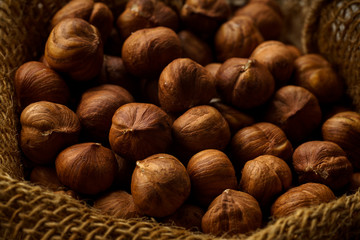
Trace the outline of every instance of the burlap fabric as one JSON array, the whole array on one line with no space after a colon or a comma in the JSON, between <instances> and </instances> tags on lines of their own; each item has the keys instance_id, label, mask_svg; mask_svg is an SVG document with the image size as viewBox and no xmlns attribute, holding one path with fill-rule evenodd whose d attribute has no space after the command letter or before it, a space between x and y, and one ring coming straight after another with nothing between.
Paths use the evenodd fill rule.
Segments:
<instances>
[{"instance_id":1,"label":"burlap fabric","mask_svg":"<svg viewBox=\"0 0 360 240\"><path fill-rule=\"evenodd\" d=\"M42 53L43 45L48 33L48 23L51 16L67 1L61 0L1 0L0 5L0 126L1 131L0 140L0 239L32 239L37 240L54 239L94 239L98 240L111 239L220 239L204 234L191 232L178 227L161 225L150 219L144 219L122 220L103 215L88 207L83 203L66 196L54 194L23 180L23 171L20 152L17 141L18 131L18 115L12 82L14 71L25 61L38 58ZM297 211L294 215L274 221L262 229L248 236L236 236L237 239L351 239L360 238L360 191L350 196L344 196L333 202L310 208ZM358 54L349 60L354 65L348 65L348 71L359 71L358 65L359 59ZM325 0L321 2L327 6L321 8L322 14L333 11L331 7L327 5ZM112 8L116 8L121 5L120 1L107 1ZM360 1L333 1L347 3ZM335 16L330 13L324 16ZM358 68L351 70L350 66ZM346 71L340 71L345 76Z\"/></svg>"}]
</instances>

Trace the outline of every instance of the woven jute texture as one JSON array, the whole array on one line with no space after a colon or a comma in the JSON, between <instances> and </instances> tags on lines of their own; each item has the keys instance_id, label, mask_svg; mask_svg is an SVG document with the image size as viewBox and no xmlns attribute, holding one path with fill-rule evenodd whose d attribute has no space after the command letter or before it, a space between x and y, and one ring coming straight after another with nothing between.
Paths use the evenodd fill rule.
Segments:
<instances>
[{"instance_id":1,"label":"woven jute texture","mask_svg":"<svg viewBox=\"0 0 360 240\"><path fill-rule=\"evenodd\" d=\"M19 126L18 120L19 114L17 110L12 81L14 73L19 66L26 61L36 59L41 56L44 42L48 34L48 25L50 17L67 1L59 0L0 0L0 131L0 239L10 240L15 239L37 240L54 239L94 239L98 240L111 239L222 239L199 233L195 233L173 226L160 225L151 219L143 219L123 220L100 214L83 203L64 195L55 194L23 180L23 168L21 162L21 156L17 141ZM266 226L248 236L236 236L236 239L353 239L360 238L360 191L352 195L344 196L333 202L297 211L294 215L271 222ZM122 4L120 0L105 1L113 10ZM322 15L333 9L326 4L321 9ZM358 55L352 58L358 65L359 59ZM335 16L332 11L328 16ZM345 3L358 1L342 1ZM350 68L355 65L346 65Z\"/></svg>"}]
</instances>

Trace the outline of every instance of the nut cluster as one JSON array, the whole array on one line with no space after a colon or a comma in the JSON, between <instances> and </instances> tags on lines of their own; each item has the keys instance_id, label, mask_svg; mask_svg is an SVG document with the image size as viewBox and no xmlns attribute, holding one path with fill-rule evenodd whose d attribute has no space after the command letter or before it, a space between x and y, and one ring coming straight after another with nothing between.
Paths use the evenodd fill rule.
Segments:
<instances>
[{"instance_id":1,"label":"nut cluster","mask_svg":"<svg viewBox=\"0 0 360 240\"><path fill-rule=\"evenodd\" d=\"M70 195L77 199L82 199L104 214L120 218L150 217L167 224L175 224L184 228L220 236L251 233L265 225L267 220L291 214L301 207L307 207L331 201L343 193L356 191L360 185L360 116L346 100L345 87L335 70L324 57L314 54L304 54L295 46L280 41L285 25L282 11L276 0L251 0L241 7L234 7L225 0L140 0L118 1L122 11L111 9L104 3L91 0L72 0L53 16L42 58L25 63L18 68L14 76L14 87L19 108L21 129L19 136L21 150L30 168L28 179L48 191Z\"/></svg>"}]
</instances>

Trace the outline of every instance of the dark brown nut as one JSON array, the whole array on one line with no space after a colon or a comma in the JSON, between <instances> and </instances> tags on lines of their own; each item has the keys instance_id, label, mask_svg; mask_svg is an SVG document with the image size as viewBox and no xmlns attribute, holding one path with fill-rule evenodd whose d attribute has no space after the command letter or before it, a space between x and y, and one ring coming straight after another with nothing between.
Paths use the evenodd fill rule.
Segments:
<instances>
[{"instance_id":1,"label":"dark brown nut","mask_svg":"<svg viewBox=\"0 0 360 240\"><path fill-rule=\"evenodd\" d=\"M276 218L281 218L279 217L287 216L293 213L298 209L304 207L308 207L325 203L329 202L336 199L334 194L328 186L318 183L306 183L299 186L290 189L279 197L273 204L271 208L271 215Z\"/></svg>"},{"instance_id":2,"label":"dark brown nut","mask_svg":"<svg viewBox=\"0 0 360 240\"><path fill-rule=\"evenodd\" d=\"M237 179L235 174L235 170L230 160L225 153L218 150L212 149L207 149L197 153L191 157L187 165L187 171L190 177L192 190L192 194L195 200L202 206L206 207L219 195L226 189L237 189Z\"/></svg>"},{"instance_id":3,"label":"dark brown nut","mask_svg":"<svg viewBox=\"0 0 360 240\"><path fill-rule=\"evenodd\" d=\"M351 111L347 111L336 114L330 118L325 121L322 126L322 134L323 140L333 142L337 144L346 152L348 159L352 164L355 169L360 169L360 114L356 112Z\"/></svg>"},{"instance_id":4,"label":"dark brown nut","mask_svg":"<svg viewBox=\"0 0 360 240\"><path fill-rule=\"evenodd\" d=\"M215 49L217 58L218 61L222 62L230 58L236 57L243 58L248 58L252 52L258 45L264 41L263 37L250 18L246 16L238 16L233 18L222 24L216 33L214 40Z\"/></svg>"},{"instance_id":5,"label":"dark brown nut","mask_svg":"<svg viewBox=\"0 0 360 240\"><path fill-rule=\"evenodd\" d=\"M285 25L284 20L281 15L276 12L272 7L264 3L256 2L258 3L252 2L235 11L234 16L248 16L253 20L254 24L259 30L265 40L275 39L279 38L283 30Z\"/></svg>"},{"instance_id":6,"label":"dark brown nut","mask_svg":"<svg viewBox=\"0 0 360 240\"><path fill-rule=\"evenodd\" d=\"M110 34L112 30L113 26L114 18L113 14L109 7L105 4L101 2L95 2L93 6L92 12L89 18L89 23L97 28L100 32L103 43L105 43L105 42L107 38Z\"/></svg>"},{"instance_id":7,"label":"dark brown nut","mask_svg":"<svg viewBox=\"0 0 360 240\"><path fill-rule=\"evenodd\" d=\"M297 58L303 55L303 54L299 48L294 45L289 44L287 45L286 45L288 49L289 49L292 54L294 59L296 60L296 58Z\"/></svg>"},{"instance_id":8,"label":"dark brown nut","mask_svg":"<svg viewBox=\"0 0 360 240\"><path fill-rule=\"evenodd\" d=\"M187 30L183 30L179 32L178 33L179 39L180 39L182 43L183 53L183 57L192 59L193 60L203 66L207 65L213 61L213 55L212 50L207 42L206 42L191 32Z\"/></svg>"},{"instance_id":9,"label":"dark brown nut","mask_svg":"<svg viewBox=\"0 0 360 240\"><path fill-rule=\"evenodd\" d=\"M350 183L348 187L348 192L353 193L358 191L360 187L360 172L357 172L352 174L350 179Z\"/></svg>"},{"instance_id":10,"label":"dark brown nut","mask_svg":"<svg viewBox=\"0 0 360 240\"><path fill-rule=\"evenodd\" d=\"M273 76L275 80L277 88L286 84L289 80L293 71L294 65L295 56L290 48L289 48L283 43L279 41L272 40L268 40L258 45L251 54L250 58L254 59L265 65L269 70Z\"/></svg>"},{"instance_id":11,"label":"dark brown nut","mask_svg":"<svg viewBox=\"0 0 360 240\"><path fill-rule=\"evenodd\" d=\"M181 10L180 15L182 21L187 29L188 29L202 37L208 38L212 37L215 32L222 22L226 21L230 15L231 10L229 5L226 0L186 0Z\"/></svg>"},{"instance_id":12,"label":"dark brown nut","mask_svg":"<svg viewBox=\"0 0 360 240\"><path fill-rule=\"evenodd\" d=\"M197 206L189 204L184 204L173 214L163 219L162 218L162 222L173 224L187 229L193 231L200 231L201 229L201 222L202 218L205 213L203 209Z\"/></svg>"},{"instance_id":13,"label":"dark brown nut","mask_svg":"<svg viewBox=\"0 0 360 240\"><path fill-rule=\"evenodd\" d=\"M250 59L240 58L230 58L223 63L217 72L216 77L216 89L223 101L231 105L241 109L248 109L260 106L270 99L270 98L274 92L275 86L275 82L273 77L266 67L258 61Z\"/></svg>"},{"instance_id":14,"label":"dark brown nut","mask_svg":"<svg viewBox=\"0 0 360 240\"><path fill-rule=\"evenodd\" d=\"M309 141L302 144L295 149L292 162L294 169L297 174L300 183L315 182L324 184L331 188L334 191L342 189L345 185L349 183L352 173L352 166L350 162L347 158L345 152L335 143L327 141Z\"/></svg>"},{"instance_id":15,"label":"dark brown nut","mask_svg":"<svg viewBox=\"0 0 360 240\"><path fill-rule=\"evenodd\" d=\"M193 107L176 119L173 123L172 129L174 141L181 146L184 151L195 153L207 149L213 149L224 150L230 140L231 135L229 127L226 121L218 110L213 107L205 105Z\"/></svg>"},{"instance_id":16,"label":"dark brown nut","mask_svg":"<svg viewBox=\"0 0 360 240\"><path fill-rule=\"evenodd\" d=\"M80 18L86 20L88 20L92 12L94 5L94 1L92 0L71 0L66 4L58 11L56 13L52 19L51 22L51 26L52 28L56 25L61 21L67 18Z\"/></svg>"},{"instance_id":17,"label":"dark brown nut","mask_svg":"<svg viewBox=\"0 0 360 240\"><path fill-rule=\"evenodd\" d=\"M99 210L101 213L109 215L113 217L125 219L136 218L144 216L139 211L135 205L132 195L125 191L121 190L116 190L118 191L113 191L105 194L95 200L94 204L94 208Z\"/></svg>"},{"instance_id":18,"label":"dark brown nut","mask_svg":"<svg viewBox=\"0 0 360 240\"><path fill-rule=\"evenodd\" d=\"M188 109L197 105L208 104L212 98L216 95L215 81L213 76L203 66L188 58L178 58L165 67L160 76L158 85L158 94L160 105L165 111L172 112L176 112L180 113L185 111Z\"/></svg>"},{"instance_id":19,"label":"dark brown nut","mask_svg":"<svg viewBox=\"0 0 360 240\"><path fill-rule=\"evenodd\" d=\"M82 143L73 145L60 152L55 161L56 172L61 183L78 193L94 195L107 190L112 184L115 177L117 167L115 157L112 151L98 143L88 142L90 143Z\"/></svg>"},{"instance_id":20,"label":"dark brown nut","mask_svg":"<svg viewBox=\"0 0 360 240\"><path fill-rule=\"evenodd\" d=\"M234 190L227 189L212 202L202 219L202 231L205 233L210 233L217 236L229 236L244 233L248 233L261 227L262 219L262 213L259 205L255 198L246 193Z\"/></svg>"},{"instance_id":21,"label":"dark brown nut","mask_svg":"<svg viewBox=\"0 0 360 240\"><path fill-rule=\"evenodd\" d=\"M239 167L243 166L246 162L255 158L262 155L271 155L276 156L286 161L289 161L293 153L293 148L291 142L287 138L284 132L280 128L273 124L266 122L260 122L244 128L240 129L234 136L231 141L231 148L234 159L239 165Z\"/></svg>"},{"instance_id":22,"label":"dark brown nut","mask_svg":"<svg viewBox=\"0 0 360 240\"><path fill-rule=\"evenodd\" d=\"M266 5L270 7L275 11L281 16L283 15L283 13L280 6L278 1L274 0L252 0L248 1L249 4L256 3L266 4Z\"/></svg>"},{"instance_id":23,"label":"dark brown nut","mask_svg":"<svg viewBox=\"0 0 360 240\"><path fill-rule=\"evenodd\" d=\"M176 12L160 0L130 0L127 4L125 9L119 16L116 23L120 33L123 39L125 39L131 35L135 31L146 28L151 28L159 26L167 27L175 31L177 30L179 23L179 18Z\"/></svg>"},{"instance_id":24,"label":"dark brown nut","mask_svg":"<svg viewBox=\"0 0 360 240\"><path fill-rule=\"evenodd\" d=\"M280 158L272 155L262 155L252 160L247 161L242 170L242 172L239 186L239 190L243 191L253 196L259 203L262 208L265 209L270 206L273 201L275 197L289 189L292 183L292 174L290 169L286 162Z\"/></svg>"},{"instance_id":25,"label":"dark brown nut","mask_svg":"<svg viewBox=\"0 0 360 240\"><path fill-rule=\"evenodd\" d=\"M311 134L316 128L320 126L322 114L317 98L309 91L302 87L298 86L289 85L281 88L276 91L269 105L265 115L265 120L279 126L286 134L290 141L299 142L303 140Z\"/></svg>"},{"instance_id":26,"label":"dark brown nut","mask_svg":"<svg viewBox=\"0 0 360 240\"><path fill-rule=\"evenodd\" d=\"M76 113L81 123L82 128L82 132L84 136L98 142L107 143L110 129L112 122L112 118L116 110L121 106L127 103L134 102L134 98L132 96L128 91L121 87L116 85L109 84L105 84L95 87L91 88L84 92L82 95L76 111Z\"/></svg>"},{"instance_id":27,"label":"dark brown nut","mask_svg":"<svg viewBox=\"0 0 360 240\"><path fill-rule=\"evenodd\" d=\"M230 128L231 133L234 134L239 130L250 125L254 124L255 122L254 118L249 115L245 114L230 106L225 104L220 101L215 100L210 102L211 106L215 107L222 115L224 117L228 124Z\"/></svg>"},{"instance_id":28,"label":"dark brown nut","mask_svg":"<svg viewBox=\"0 0 360 240\"><path fill-rule=\"evenodd\" d=\"M92 79L100 72L103 61L103 45L100 34L96 27L90 24L84 20L79 18L66 18L56 25L51 32L45 46L45 58L51 68L59 72L68 74L73 79L79 81L84 81Z\"/></svg>"},{"instance_id":29,"label":"dark brown nut","mask_svg":"<svg viewBox=\"0 0 360 240\"><path fill-rule=\"evenodd\" d=\"M338 101L342 97L344 90L343 84L342 82L333 69L330 64L325 58L320 55L316 54L307 54L299 57L295 60L294 65L295 84L303 87L307 89L315 95L321 103L332 103Z\"/></svg>"},{"instance_id":30,"label":"dark brown nut","mask_svg":"<svg viewBox=\"0 0 360 240\"><path fill-rule=\"evenodd\" d=\"M14 80L14 86L17 98L18 98L20 107L23 109L28 105L35 102L40 101L48 101L57 103L62 104L67 104L69 100L70 96L69 88L63 79L56 72L49 68L43 63L34 61L30 61L20 66L16 72Z\"/></svg>"},{"instance_id":31,"label":"dark brown nut","mask_svg":"<svg viewBox=\"0 0 360 240\"><path fill-rule=\"evenodd\" d=\"M74 112L64 105L54 103L45 101L40 101L28 105L22 112L20 118L21 127L20 140L21 148L26 157L33 162L40 164L45 164L54 162L58 153L65 148L78 142L81 127L79 119Z\"/></svg>"},{"instance_id":32,"label":"dark brown nut","mask_svg":"<svg viewBox=\"0 0 360 240\"><path fill-rule=\"evenodd\" d=\"M160 74L164 67L170 63L174 59L181 57L182 53L182 49L181 42L176 33L168 27L156 27L154 28L148 28L139 30L130 35L125 41L122 48L122 57L125 66L128 71L135 76L144 77L156 76L156 75Z\"/></svg>"},{"instance_id":33,"label":"dark brown nut","mask_svg":"<svg viewBox=\"0 0 360 240\"><path fill-rule=\"evenodd\" d=\"M38 166L37 166L32 169L30 176L30 181L35 184L39 185L51 190L58 190L64 187L59 180L56 173L56 169L54 167Z\"/></svg>"},{"instance_id":34,"label":"dark brown nut","mask_svg":"<svg viewBox=\"0 0 360 240\"><path fill-rule=\"evenodd\" d=\"M164 217L172 214L183 204L190 194L190 179L183 164L178 159L171 155L167 154L155 154L143 160L136 162L136 166L132 176L131 191L135 204L141 212L149 216L156 217Z\"/></svg>"},{"instance_id":35,"label":"dark brown nut","mask_svg":"<svg viewBox=\"0 0 360 240\"><path fill-rule=\"evenodd\" d=\"M153 104L141 103L129 103L120 107L115 113L113 117L109 135L109 140L111 147L114 152L127 159L134 161L141 160L151 155L158 153L165 152L171 143L172 142L171 129L171 121L169 116L160 108Z\"/></svg>"},{"instance_id":36,"label":"dark brown nut","mask_svg":"<svg viewBox=\"0 0 360 240\"><path fill-rule=\"evenodd\" d=\"M210 63L205 66L206 69L215 77L218 70L222 64L221 63L213 62L215 63Z\"/></svg>"}]
</instances>

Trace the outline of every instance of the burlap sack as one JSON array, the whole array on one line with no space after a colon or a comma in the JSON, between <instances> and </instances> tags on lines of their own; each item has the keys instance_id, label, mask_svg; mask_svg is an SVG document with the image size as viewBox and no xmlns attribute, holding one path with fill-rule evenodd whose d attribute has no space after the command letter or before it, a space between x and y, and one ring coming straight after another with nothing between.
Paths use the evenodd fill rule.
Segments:
<instances>
[{"instance_id":1,"label":"burlap sack","mask_svg":"<svg viewBox=\"0 0 360 240\"><path fill-rule=\"evenodd\" d=\"M38 58L42 53L43 45L48 33L48 23L51 16L67 1L63 0L0 0L0 132L0 239L32 239L37 240L54 239L94 239L98 240L111 239L219 239L208 235L190 232L178 227L161 225L150 219L121 220L100 214L82 203L69 197L52 193L23 180L24 176L21 160L21 156L17 140L19 127L17 110L12 81L14 73L19 66L26 61ZM267 226L248 236L237 236L237 239L349 239L360 238L360 191L350 196L344 196L333 202L297 211L294 215L272 222ZM321 17L317 12L311 15L317 17L311 29L318 29L328 16L336 17L340 7L346 7L350 2L359 5L359 1L319 1L317 11L321 11ZM340 71L343 77L350 79L352 73L359 77L359 46L357 41L356 53L347 53L347 68ZM319 30L313 31L307 30L307 35L313 41L306 41L307 50L314 50L309 44L323 35ZM292 6L296 9L303 9L304 5L296 5L297 1L284 1L284 6ZM121 1L106 1L114 10L121 5ZM321 46L315 50L325 51L332 62L331 53ZM351 11L358 24L359 7L356 11ZM339 48L337 41L334 45L328 44L330 49ZM297 20L288 22L292 24L302 21ZM356 33L359 41L359 30L357 26ZM341 44L341 48L345 48L347 43ZM341 62L334 62L341 67ZM354 96L360 96L357 92Z\"/></svg>"}]
</instances>

